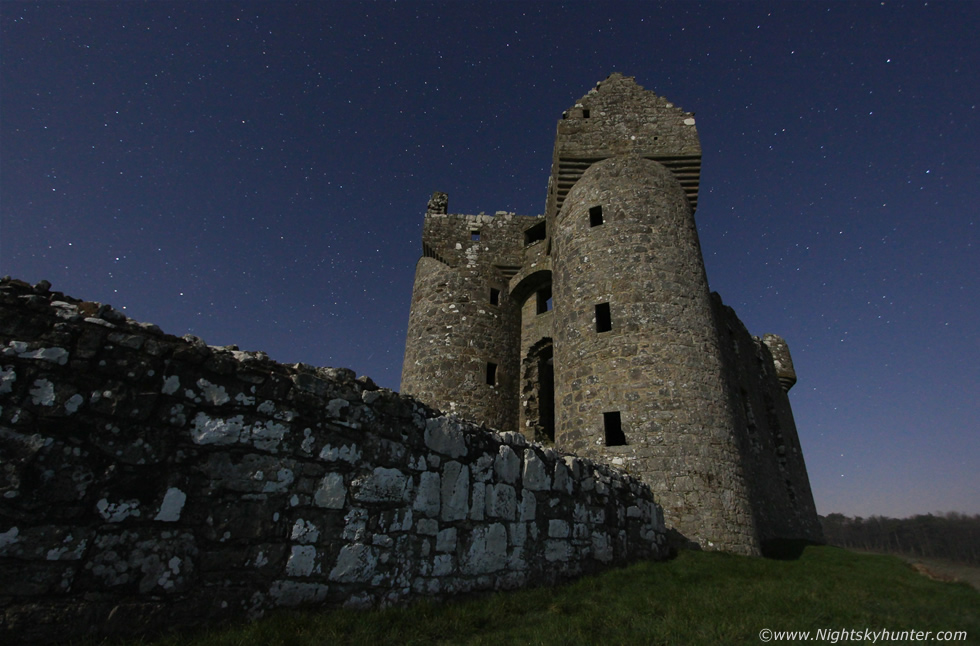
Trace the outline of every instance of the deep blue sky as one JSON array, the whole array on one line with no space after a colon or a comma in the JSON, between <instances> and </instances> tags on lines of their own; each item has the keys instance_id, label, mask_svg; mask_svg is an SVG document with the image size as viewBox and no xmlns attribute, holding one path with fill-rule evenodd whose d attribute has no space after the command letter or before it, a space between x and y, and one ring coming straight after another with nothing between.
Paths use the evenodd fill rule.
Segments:
<instances>
[{"instance_id":1,"label":"deep blue sky","mask_svg":"<svg viewBox=\"0 0 980 646\"><path fill-rule=\"evenodd\" d=\"M980 514L980 258L976 223L980 196L980 2L805 2L604 2L22 2L0 1L0 272L114 306L177 335L192 333L211 343L265 351L278 361L349 367L397 390L423 212L433 189L450 193L450 212L541 214L556 122L564 110L614 70L697 114L704 169L697 218L710 284L756 334L778 332L790 343L800 381L791 394L819 512L895 516L950 510Z\"/></svg>"}]
</instances>

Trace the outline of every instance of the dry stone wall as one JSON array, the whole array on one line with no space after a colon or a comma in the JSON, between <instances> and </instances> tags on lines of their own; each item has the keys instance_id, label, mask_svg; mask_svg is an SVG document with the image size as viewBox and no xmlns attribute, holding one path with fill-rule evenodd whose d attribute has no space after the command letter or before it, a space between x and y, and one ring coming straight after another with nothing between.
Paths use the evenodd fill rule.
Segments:
<instances>
[{"instance_id":1,"label":"dry stone wall","mask_svg":"<svg viewBox=\"0 0 980 646\"><path fill-rule=\"evenodd\" d=\"M270 608L303 604L366 606L420 598L551 583L606 566L664 555L664 518L646 485L606 466L527 443L521 434L493 432L441 413L344 370L274 363L263 354L209 346L195 337L176 338L98 303L78 301L39 285L4 279L0 285L0 544L0 639L5 643L52 643L87 634L124 636L259 614Z\"/></svg>"}]
</instances>

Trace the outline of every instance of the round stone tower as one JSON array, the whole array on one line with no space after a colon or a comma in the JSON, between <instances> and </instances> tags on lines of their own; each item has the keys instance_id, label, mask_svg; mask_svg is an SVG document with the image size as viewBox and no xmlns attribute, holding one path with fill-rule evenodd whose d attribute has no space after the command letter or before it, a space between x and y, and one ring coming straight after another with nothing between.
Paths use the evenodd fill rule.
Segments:
<instances>
[{"instance_id":1,"label":"round stone tower","mask_svg":"<svg viewBox=\"0 0 980 646\"><path fill-rule=\"evenodd\" d=\"M634 155L623 155L592 164L569 192L554 222L552 260L555 317L565 323L555 328L554 355L556 413L556 444L577 454L604 458L642 476L659 494L659 500L675 529L709 547L737 552L753 552L757 543L733 430L734 425L698 238L689 201L676 177L663 164Z\"/></svg>"},{"instance_id":2,"label":"round stone tower","mask_svg":"<svg viewBox=\"0 0 980 646\"><path fill-rule=\"evenodd\" d=\"M520 319L520 306L507 295L507 275L500 269L518 263L512 256L520 252L524 221L507 213L494 216L448 215L448 195L437 192L430 201L423 229L423 256L417 264L400 390L443 410L502 429L515 429L517 425Z\"/></svg>"}]
</instances>

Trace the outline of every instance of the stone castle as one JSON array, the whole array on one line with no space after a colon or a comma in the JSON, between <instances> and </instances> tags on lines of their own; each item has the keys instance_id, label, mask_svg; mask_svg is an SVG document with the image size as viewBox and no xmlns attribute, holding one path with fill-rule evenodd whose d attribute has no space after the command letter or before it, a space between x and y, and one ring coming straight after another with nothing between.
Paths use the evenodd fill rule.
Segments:
<instances>
[{"instance_id":1,"label":"stone castle","mask_svg":"<svg viewBox=\"0 0 980 646\"><path fill-rule=\"evenodd\" d=\"M701 152L694 116L621 75L613 73L567 110L559 121L544 216L449 214L447 194L435 192L425 214L421 258L417 265L401 385L402 393L498 430L519 431L533 441L615 465L647 482L664 510L668 527L705 548L756 554L767 541L790 538L820 540L821 532L787 392L797 380L786 342L778 336L751 337L733 310L709 290L694 218L698 200Z\"/></svg>"},{"instance_id":2,"label":"stone castle","mask_svg":"<svg viewBox=\"0 0 980 646\"><path fill-rule=\"evenodd\" d=\"M430 201L412 305L401 395L345 369L278 364L263 353L211 346L190 334L179 338L104 305L10 278L0 279L0 596L0 644L64 643L84 637L144 635L260 615L269 609L304 604L359 607L548 584L641 559L665 559L671 551L669 530L708 548L756 555L772 539L821 537L786 390L796 381L786 344L776 336L756 340L708 288L694 224L700 150L692 116L615 74L575 105L560 123L545 217L449 215L443 193Z\"/></svg>"}]
</instances>

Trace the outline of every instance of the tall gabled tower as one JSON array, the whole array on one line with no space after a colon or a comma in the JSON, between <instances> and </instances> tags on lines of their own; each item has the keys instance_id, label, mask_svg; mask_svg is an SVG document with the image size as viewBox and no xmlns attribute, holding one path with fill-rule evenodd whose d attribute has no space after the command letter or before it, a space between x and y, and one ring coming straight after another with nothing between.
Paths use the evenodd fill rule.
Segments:
<instances>
[{"instance_id":1,"label":"tall gabled tower","mask_svg":"<svg viewBox=\"0 0 980 646\"><path fill-rule=\"evenodd\" d=\"M546 215L552 217L560 210L569 191L591 165L602 160L621 155L633 155L657 161L669 169L681 184L694 210L697 206L701 161L701 148L695 125L694 115L674 106L671 102L639 86L633 78L616 73L600 83L565 112L558 124L547 198Z\"/></svg>"},{"instance_id":2,"label":"tall gabled tower","mask_svg":"<svg viewBox=\"0 0 980 646\"><path fill-rule=\"evenodd\" d=\"M700 146L693 116L627 78L617 74L604 81L567 111L558 126L549 196L552 232L556 444L575 453L610 460L641 476L654 487L672 525L684 535L728 551L753 551L759 544L739 460L733 413L694 216L700 165Z\"/></svg>"}]
</instances>

